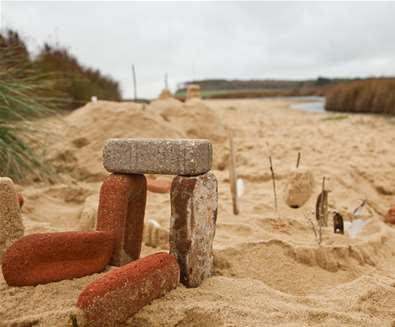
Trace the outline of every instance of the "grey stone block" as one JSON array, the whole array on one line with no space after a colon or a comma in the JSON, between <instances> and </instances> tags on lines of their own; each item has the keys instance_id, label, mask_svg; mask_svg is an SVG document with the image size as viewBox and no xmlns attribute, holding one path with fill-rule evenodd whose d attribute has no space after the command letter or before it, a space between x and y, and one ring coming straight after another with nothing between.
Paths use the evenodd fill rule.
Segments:
<instances>
[{"instance_id":1,"label":"grey stone block","mask_svg":"<svg viewBox=\"0 0 395 327\"><path fill-rule=\"evenodd\" d=\"M217 183L216 177L213 173L209 172L203 175L190 177L180 176L175 177L172 184L171 195L171 211L170 234L169 238L170 244L170 253L176 256L181 272L181 282L188 287L197 287L207 278L211 275L213 268L213 243L215 234L218 202Z\"/></svg>"},{"instance_id":2,"label":"grey stone block","mask_svg":"<svg viewBox=\"0 0 395 327\"><path fill-rule=\"evenodd\" d=\"M109 139L105 145L103 152L103 164L106 170L113 173L136 174L156 174L179 175L191 176L198 175L208 172L211 168L212 162L212 145L208 140L200 139Z\"/></svg>"}]
</instances>

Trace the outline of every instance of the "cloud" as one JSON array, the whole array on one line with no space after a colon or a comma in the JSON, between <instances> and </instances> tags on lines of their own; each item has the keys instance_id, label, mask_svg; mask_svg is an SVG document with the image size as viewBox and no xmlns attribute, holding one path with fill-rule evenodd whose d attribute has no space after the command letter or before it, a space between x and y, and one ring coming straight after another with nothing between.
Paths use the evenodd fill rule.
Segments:
<instances>
[{"instance_id":1,"label":"cloud","mask_svg":"<svg viewBox=\"0 0 395 327\"><path fill-rule=\"evenodd\" d=\"M85 64L96 68L120 81L124 95L129 98L132 94L131 63L136 65L139 84L139 95L147 97L157 96L163 86L163 75L168 71L170 84L174 89L177 83L194 78L314 78L318 76L346 76L395 75L395 43L392 38L395 28L395 3L362 3L248 2L158 2L2 2L2 26L16 28L28 41L31 48L36 48L45 41L56 42L67 47Z\"/></svg>"}]
</instances>

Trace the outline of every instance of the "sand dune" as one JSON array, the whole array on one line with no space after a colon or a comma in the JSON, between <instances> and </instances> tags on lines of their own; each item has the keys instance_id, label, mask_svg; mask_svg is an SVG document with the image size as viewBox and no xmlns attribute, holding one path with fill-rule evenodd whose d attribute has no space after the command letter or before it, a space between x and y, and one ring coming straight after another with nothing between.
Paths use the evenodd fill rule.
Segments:
<instances>
[{"instance_id":1,"label":"sand dune","mask_svg":"<svg viewBox=\"0 0 395 327\"><path fill-rule=\"evenodd\" d=\"M215 148L215 173L219 181L219 212L215 245L215 274L196 289L187 289L182 286L146 307L127 322L125 326L361 326L393 326L395 322L395 228L382 223L382 216L395 200L395 155L393 151L395 120L378 116L321 114L300 112L289 109L290 99L193 101L183 104L171 98L144 106L139 104L101 102L89 104L57 122L60 131L49 141L49 157L62 174L62 181L54 185L29 185L21 187L26 200L23 215L26 232L77 230L94 226L88 222L95 217L100 182L106 174L101 164L101 147L108 137L198 137L211 139ZM100 274L74 280L23 288L8 287L1 276L0 281L0 326L70 326L68 314L76 311L74 305L81 289ZM345 217L352 218L351 212L364 200L368 202L357 218L368 222L356 237L334 234L331 222L323 230L323 241L319 246L306 216L315 219L312 214L323 176L327 179L330 209L342 212ZM312 173L314 181L313 194L303 207L294 210L287 206L284 199L287 180L293 171L299 150L302 154L301 165ZM241 199L241 215L233 216L226 166L228 147L225 130L227 126L234 129L238 171L245 184L245 193ZM155 219L164 229L168 228L170 212L169 194L148 194L146 220ZM273 158L279 196L279 211L274 212L272 187L268 155ZM143 256L165 248L163 244L155 248L144 245Z\"/></svg>"}]
</instances>

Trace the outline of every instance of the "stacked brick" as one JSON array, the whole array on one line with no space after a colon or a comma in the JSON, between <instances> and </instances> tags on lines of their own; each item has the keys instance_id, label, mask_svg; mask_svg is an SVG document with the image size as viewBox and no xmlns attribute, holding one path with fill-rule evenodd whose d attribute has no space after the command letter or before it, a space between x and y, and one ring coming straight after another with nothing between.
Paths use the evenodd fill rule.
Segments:
<instances>
[{"instance_id":1,"label":"stacked brick","mask_svg":"<svg viewBox=\"0 0 395 327\"><path fill-rule=\"evenodd\" d=\"M206 140L130 139L111 139L106 143L103 153L103 165L111 173L101 185L96 231L34 234L23 237L13 243L5 252L2 267L4 277L9 285L18 286L34 285L75 278L101 271L108 265L119 266L84 288L76 305L85 312L88 326L112 326L116 323L124 321L145 305L176 287L179 281L188 287L197 287L211 274L213 263L212 247L214 238L217 212L217 181L214 175L210 172L212 160L212 145ZM145 177L146 173L176 175L171 186L170 255L162 252L139 260L142 245L147 186L147 182ZM12 201L17 215L17 199L15 194L11 192Z\"/></svg>"},{"instance_id":2,"label":"stacked brick","mask_svg":"<svg viewBox=\"0 0 395 327\"><path fill-rule=\"evenodd\" d=\"M213 257L212 248L215 231L217 212L217 181L214 174L210 172L212 161L212 145L206 140L199 140L183 139L179 140L159 139L110 139L104 147L103 159L104 167L112 173L133 174L141 174L145 173L175 175L171 188L170 253L176 257L181 270L181 282L188 287L197 287L212 273ZM138 240L142 236L142 232L138 236Z\"/></svg>"}]
</instances>

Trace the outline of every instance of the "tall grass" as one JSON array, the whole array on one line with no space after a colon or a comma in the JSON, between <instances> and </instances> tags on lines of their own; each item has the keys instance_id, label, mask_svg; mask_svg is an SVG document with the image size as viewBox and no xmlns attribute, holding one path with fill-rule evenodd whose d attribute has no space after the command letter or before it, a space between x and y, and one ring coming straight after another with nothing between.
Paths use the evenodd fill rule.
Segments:
<instances>
[{"instance_id":1,"label":"tall grass","mask_svg":"<svg viewBox=\"0 0 395 327\"><path fill-rule=\"evenodd\" d=\"M48 115L59 103L63 103L65 99L54 96L53 85L58 82L49 74L42 74L34 70L26 59L15 46L0 44L0 176L8 176L19 182L31 179L47 180L53 178L53 171L40 154L30 146L32 140L36 139L37 134L42 132L32 127L31 120Z\"/></svg>"},{"instance_id":2,"label":"tall grass","mask_svg":"<svg viewBox=\"0 0 395 327\"><path fill-rule=\"evenodd\" d=\"M349 83L335 86L328 91L326 95L326 110L330 111L347 112L370 113L390 114L395 116L395 79L385 78L379 79L372 79L356 81Z\"/></svg>"}]
</instances>

